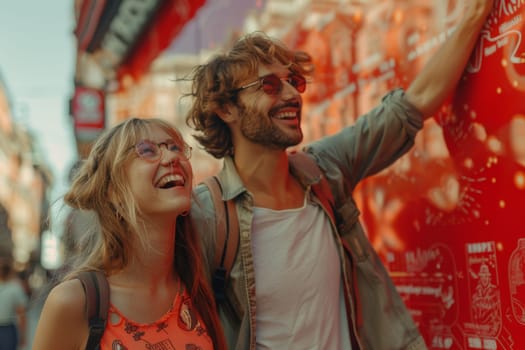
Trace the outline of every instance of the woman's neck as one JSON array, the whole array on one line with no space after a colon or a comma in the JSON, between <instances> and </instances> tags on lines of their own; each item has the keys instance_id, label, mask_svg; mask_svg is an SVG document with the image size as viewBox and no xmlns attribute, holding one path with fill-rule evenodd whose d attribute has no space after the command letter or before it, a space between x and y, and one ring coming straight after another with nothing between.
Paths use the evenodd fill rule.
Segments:
<instances>
[{"instance_id":1,"label":"woman's neck","mask_svg":"<svg viewBox=\"0 0 525 350\"><path fill-rule=\"evenodd\" d=\"M118 274L124 276L130 281L135 281L141 283L164 283L163 280L172 280L175 275L175 247L176 233L175 225L166 225L162 226L157 223L155 224L143 225L144 231L138 235L143 237L143 241L137 240L134 245L134 251L130 256L130 263Z\"/></svg>"}]
</instances>

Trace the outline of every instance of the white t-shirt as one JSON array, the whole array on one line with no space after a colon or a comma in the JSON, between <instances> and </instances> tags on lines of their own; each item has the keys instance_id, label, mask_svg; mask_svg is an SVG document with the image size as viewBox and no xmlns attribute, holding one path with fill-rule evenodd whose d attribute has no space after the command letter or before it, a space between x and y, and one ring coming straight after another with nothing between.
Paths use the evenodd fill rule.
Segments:
<instances>
[{"instance_id":1,"label":"white t-shirt","mask_svg":"<svg viewBox=\"0 0 525 350\"><path fill-rule=\"evenodd\" d=\"M311 204L307 205L305 200L304 207L279 211L257 207L253 208L252 239L256 286L256 337L257 349L351 349L345 309L339 257L329 220L319 207Z\"/></svg>"},{"instance_id":2,"label":"white t-shirt","mask_svg":"<svg viewBox=\"0 0 525 350\"><path fill-rule=\"evenodd\" d=\"M21 285L17 282L13 280L9 280L4 282L0 282L0 325L7 325L16 324L17 318L16 308L20 307L26 307L27 303L27 297Z\"/></svg>"}]
</instances>

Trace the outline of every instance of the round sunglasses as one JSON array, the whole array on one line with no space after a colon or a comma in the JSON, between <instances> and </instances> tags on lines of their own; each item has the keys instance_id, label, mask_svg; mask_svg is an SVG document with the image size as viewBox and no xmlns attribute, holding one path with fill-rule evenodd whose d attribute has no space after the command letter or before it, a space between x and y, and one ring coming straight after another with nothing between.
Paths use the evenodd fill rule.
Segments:
<instances>
[{"instance_id":1,"label":"round sunglasses","mask_svg":"<svg viewBox=\"0 0 525 350\"><path fill-rule=\"evenodd\" d=\"M299 93L303 93L306 88L306 78L299 74L291 74L286 77L280 77L273 73L259 77L257 80L256 80L233 90L237 92L259 84L259 88L261 88L266 94L271 95L276 95L280 94L284 86L283 81L285 81L296 89Z\"/></svg>"},{"instance_id":2,"label":"round sunglasses","mask_svg":"<svg viewBox=\"0 0 525 350\"><path fill-rule=\"evenodd\" d=\"M185 159L190 159L192 150L191 146L187 145L186 143L180 144L173 141L172 140L158 143L148 140L140 140L134 147L136 152L139 157L147 161L152 162L156 162L161 158L162 154L162 147L160 146L165 146L166 150L176 154L181 157Z\"/></svg>"}]
</instances>

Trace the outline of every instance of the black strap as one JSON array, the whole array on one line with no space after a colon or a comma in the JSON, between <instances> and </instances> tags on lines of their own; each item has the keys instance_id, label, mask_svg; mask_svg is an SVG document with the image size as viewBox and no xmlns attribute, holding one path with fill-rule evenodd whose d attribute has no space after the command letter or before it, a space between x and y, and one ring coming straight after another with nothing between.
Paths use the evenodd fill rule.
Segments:
<instances>
[{"instance_id":1,"label":"black strap","mask_svg":"<svg viewBox=\"0 0 525 350\"><path fill-rule=\"evenodd\" d=\"M239 238L239 228L236 208L233 200L224 201L222 198L222 188L220 182L216 176L206 178L203 182L209 189L210 193L215 209L216 235L216 248L214 262L214 269L212 277L212 286L217 304L219 304L226 300L226 284L238 250Z\"/></svg>"},{"instance_id":2,"label":"black strap","mask_svg":"<svg viewBox=\"0 0 525 350\"><path fill-rule=\"evenodd\" d=\"M219 267L224 269L225 267L224 263L225 261L228 244L228 243L230 236L230 225L229 210L228 206L227 201L222 201L223 203L223 208L224 212L221 214L224 215L225 223L225 229L224 231L225 235L223 247L220 260ZM222 193L222 188L218 179L216 176L211 177L213 178L219 188L220 193ZM218 206L220 207L220 203ZM220 245L217 246L220 247Z\"/></svg>"},{"instance_id":3,"label":"black strap","mask_svg":"<svg viewBox=\"0 0 525 350\"><path fill-rule=\"evenodd\" d=\"M86 350L95 350L100 348L99 344L104 332L109 308L109 286L105 275L99 271L85 271L78 274L77 278L80 280L83 286L86 297L85 313L88 320L89 332L89 336L86 347Z\"/></svg>"}]
</instances>

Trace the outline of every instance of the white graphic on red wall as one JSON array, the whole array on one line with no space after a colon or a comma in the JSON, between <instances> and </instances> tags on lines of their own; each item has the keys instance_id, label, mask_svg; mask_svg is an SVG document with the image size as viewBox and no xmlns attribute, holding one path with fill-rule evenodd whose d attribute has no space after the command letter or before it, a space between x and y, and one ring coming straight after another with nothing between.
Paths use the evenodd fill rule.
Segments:
<instances>
[{"instance_id":1,"label":"white graphic on red wall","mask_svg":"<svg viewBox=\"0 0 525 350\"><path fill-rule=\"evenodd\" d=\"M429 331L429 338L434 347L448 349L455 340L450 326L458 321L457 277L459 274L453 254L447 246L441 244L437 244L425 249L419 249L414 251L408 250L403 254L389 253L387 257L388 268L392 274L397 289L404 300L411 305L412 315L416 323L432 325Z\"/></svg>"},{"instance_id":2,"label":"white graphic on red wall","mask_svg":"<svg viewBox=\"0 0 525 350\"><path fill-rule=\"evenodd\" d=\"M471 333L490 336L495 336L498 332L501 326L501 302L498 281L496 259L496 251L494 242L467 243L467 264L469 271L469 287L471 299L471 324L467 323L465 328Z\"/></svg>"},{"instance_id":3,"label":"white graphic on red wall","mask_svg":"<svg viewBox=\"0 0 525 350\"><path fill-rule=\"evenodd\" d=\"M518 242L518 245L511 255L509 262L509 278L511 297L512 312L517 322L525 326L525 239L521 238Z\"/></svg>"}]
</instances>

